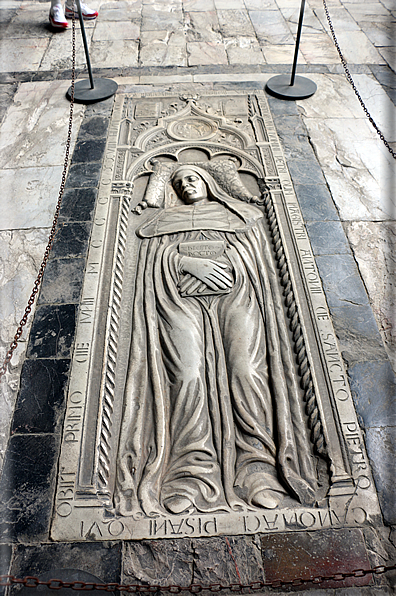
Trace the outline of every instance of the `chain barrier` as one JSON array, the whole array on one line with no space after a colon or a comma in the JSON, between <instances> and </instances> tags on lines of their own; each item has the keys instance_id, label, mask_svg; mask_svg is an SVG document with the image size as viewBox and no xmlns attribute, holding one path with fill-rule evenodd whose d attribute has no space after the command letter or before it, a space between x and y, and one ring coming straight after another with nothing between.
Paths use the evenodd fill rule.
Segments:
<instances>
[{"instance_id":1,"label":"chain barrier","mask_svg":"<svg viewBox=\"0 0 396 596\"><path fill-rule=\"evenodd\" d=\"M45 586L56 591L66 587L78 591L88 591L97 590L110 592L119 591L133 593L143 593L161 591L176 594L183 592L198 593L203 591L218 592L225 590L236 592L246 589L257 591L269 587L273 588L296 587L308 584L319 585L327 581L343 581L349 578L361 578L370 574L379 575L396 570L396 563L387 566L381 565L368 569L359 569L349 572L341 572L326 576L314 576L307 578L296 578L292 580L284 580L278 579L270 581L258 581L248 584L240 584L236 583L225 585L218 583L205 586L198 584L192 584L188 586L173 585L163 586L156 584L143 585L137 584L122 584L115 582L98 584L93 582L75 581L70 582L58 579L52 579L45 581L33 576L27 576L22 579L11 575L0 575L0 586L6 587L18 584L28 588L35 588L39 586Z\"/></svg>"},{"instance_id":2,"label":"chain barrier","mask_svg":"<svg viewBox=\"0 0 396 596\"><path fill-rule=\"evenodd\" d=\"M60 209L64 192L68 165L69 161L72 128L74 101L75 71L76 55L75 28L75 15L73 11L72 22L72 61L71 84L71 92L69 120L64 162L62 175L57 204L56 205L54 217L47 244L37 277L34 283L33 288L22 318L20 322L13 340L7 352L0 370L0 381L7 371L8 366L22 334L38 292L49 257L50 252L53 245L56 232Z\"/></svg>"},{"instance_id":3,"label":"chain barrier","mask_svg":"<svg viewBox=\"0 0 396 596\"><path fill-rule=\"evenodd\" d=\"M326 0L323 0L323 4L325 13L327 19L334 44L339 55L341 63L344 69L346 78L351 85L358 99L365 114L372 125L388 150L391 153L392 157L396 159L396 152L392 148L379 128L372 117L365 104L354 82L351 74L347 66L347 62L342 53L337 39L326 2Z\"/></svg>"}]
</instances>

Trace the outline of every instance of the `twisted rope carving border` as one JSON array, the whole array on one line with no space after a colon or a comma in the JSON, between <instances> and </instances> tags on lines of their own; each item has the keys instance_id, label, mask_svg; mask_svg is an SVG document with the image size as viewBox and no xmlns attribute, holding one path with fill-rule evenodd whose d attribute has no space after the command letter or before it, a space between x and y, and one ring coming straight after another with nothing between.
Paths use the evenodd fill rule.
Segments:
<instances>
[{"instance_id":1,"label":"twisted rope carving border","mask_svg":"<svg viewBox=\"0 0 396 596\"><path fill-rule=\"evenodd\" d=\"M106 369L103 395L99 447L98 470L98 479L102 489L107 485L110 472L110 467L111 434L113 407L115 394L115 374L119 332L120 314L122 293L124 260L127 237L128 217L131 197L124 195L122 199L118 229L117 250L115 259L113 280L110 301L111 306L110 321L106 359Z\"/></svg>"},{"instance_id":2,"label":"twisted rope carving border","mask_svg":"<svg viewBox=\"0 0 396 596\"><path fill-rule=\"evenodd\" d=\"M306 412L308 416L308 424L311 431L311 440L317 453L326 457L327 451L313 382L312 374L305 346L305 342L300 321L300 317L296 303L288 266L270 191L266 185L261 186L265 186L263 196L263 203L268 221L274 249L276 263L279 270L280 282L283 289L283 293L291 330L293 335L294 349L301 379L301 387L304 391L304 397Z\"/></svg>"}]
</instances>

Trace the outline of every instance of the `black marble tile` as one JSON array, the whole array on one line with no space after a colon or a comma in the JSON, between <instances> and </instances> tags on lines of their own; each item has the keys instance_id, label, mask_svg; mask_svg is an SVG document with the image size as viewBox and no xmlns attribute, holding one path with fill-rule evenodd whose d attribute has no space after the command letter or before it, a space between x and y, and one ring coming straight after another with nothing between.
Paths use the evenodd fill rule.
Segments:
<instances>
[{"instance_id":1,"label":"black marble tile","mask_svg":"<svg viewBox=\"0 0 396 596\"><path fill-rule=\"evenodd\" d=\"M73 257L84 256L87 252L91 227L91 223L66 223L59 226L57 231L52 249L51 248L50 258Z\"/></svg>"},{"instance_id":2,"label":"black marble tile","mask_svg":"<svg viewBox=\"0 0 396 596\"><path fill-rule=\"evenodd\" d=\"M386 525L396 525L396 485L395 481L396 473L396 426L389 426L385 427L370 428L366 430L366 446L372 469L375 483L378 494L381 509Z\"/></svg>"},{"instance_id":3,"label":"black marble tile","mask_svg":"<svg viewBox=\"0 0 396 596\"><path fill-rule=\"evenodd\" d=\"M60 543L44 544L36 546L32 545L19 545L15 546L15 552L11 569L12 573L20 577L28 575L38 576L55 569L77 569L91 573L104 582L119 582L121 573L122 543L100 542L74 542L72 543ZM16 585L10 593L14 594L20 591L20 587Z\"/></svg>"},{"instance_id":4,"label":"black marble tile","mask_svg":"<svg viewBox=\"0 0 396 596\"><path fill-rule=\"evenodd\" d=\"M309 222L307 225L307 229L314 255L350 254L351 253L341 222L333 221L319 221L315 222Z\"/></svg>"},{"instance_id":5,"label":"black marble tile","mask_svg":"<svg viewBox=\"0 0 396 596\"><path fill-rule=\"evenodd\" d=\"M294 184L325 184L325 180L321 168L315 159L310 160L302 159L296 160L288 159L288 166L292 180Z\"/></svg>"},{"instance_id":6,"label":"black marble tile","mask_svg":"<svg viewBox=\"0 0 396 596\"><path fill-rule=\"evenodd\" d=\"M387 360L387 356L379 330L371 308L369 304L361 305L346 303L340 306L334 306L330 307L332 321L343 358L349 366L359 362L370 360Z\"/></svg>"},{"instance_id":7,"label":"black marble tile","mask_svg":"<svg viewBox=\"0 0 396 596\"><path fill-rule=\"evenodd\" d=\"M73 343L76 321L76 306L73 304L65 304L63 305L48 305L38 306L36 310L29 338L29 343L27 353L28 358L71 358L71 348Z\"/></svg>"},{"instance_id":8,"label":"black marble tile","mask_svg":"<svg viewBox=\"0 0 396 596\"><path fill-rule=\"evenodd\" d=\"M123 582L130 584L155 584L163 586L172 585L179 585L188 586L192 583L193 575L193 551L190 539L172 539L168 540L153 540L131 541L126 543L123 558Z\"/></svg>"},{"instance_id":9,"label":"black marble tile","mask_svg":"<svg viewBox=\"0 0 396 596\"><path fill-rule=\"evenodd\" d=\"M211 583L218 583L223 584L238 583L247 584L264 580L262 559L260 549L254 536L238 536L197 539L192 540L194 553L194 572L193 583L207 585Z\"/></svg>"},{"instance_id":10,"label":"black marble tile","mask_svg":"<svg viewBox=\"0 0 396 596\"><path fill-rule=\"evenodd\" d=\"M82 287L86 258L78 258L66 259L53 259L48 262L44 276L39 301L40 304L46 303L57 304L67 304L78 303L80 296Z\"/></svg>"},{"instance_id":11,"label":"black marble tile","mask_svg":"<svg viewBox=\"0 0 396 596\"><path fill-rule=\"evenodd\" d=\"M79 131L79 140L83 139L102 138L106 138L109 121L107 117L98 115L91 117L85 117Z\"/></svg>"},{"instance_id":12,"label":"black marble tile","mask_svg":"<svg viewBox=\"0 0 396 596\"><path fill-rule=\"evenodd\" d=\"M327 187L325 185L311 184L294 184L294 187L303 216L305 221L324 221L328 220L339 221L338 213Z\"/></svg>"},{"instance_id":13,"label":"black marble tile","mask_svg":"<svg viewBox=\"0 0 396 596\"><path fill-rule=\"evenodd\" d=\"M337 307L347 304L354 304L361 305L368 304L368 297L355 263L354 258L350 255L346 255L317 256L316 261L325 292L327 301L330 307L336 306Z\"/></svg>"},{"instance_id":14,"label":"black marble tile","mask_svg":"<svg viewBox=\"0 0 396 596\"><path fill-rule=\"evenodd\" d=\"M65 187L66 189L73 188L94 188L99 186L102 163L100 162L93 163L76 163L71 165Z\"/></svg>"},{"instance_id":15,"label":"black marble tile","mask_svg":"<svg viewBox=\"0 0 396 596\"><path fill-rule=\"evenodd\" d=\"M36 433L53 433L58 427L62 420L65 406L66 389L70 364L70 360L59 360L39 359L37 360L25 360L21 374L20 389L15 408L11 428L11 435L17 434Z\"/></svg>"},{"instance_id":16,"label":"black marble tile","mask_svg":"<svg viewBox=\"0 0 396 596\"><path fill-rule=\"evenodd\" d=\"M388 360L384 361L374 361L360 362L349 367L348 372L351 390L359 420L363 425L365 429L375 427L396 426L396 380L391 366Z\"/></svg>"},{"instance_id":17,"label":"black marble tile","mask_svg":"<svg viewBox=\"0 0 396 596\"><path fill-rule=\"evenodd\" d=\"M10 568L13 551L13 547L9 544L0 544L0 575L6 575L10 574ZM3 596L6 592L6 586L0 586L0 595Z\"/></svg>"},{"instance_id":18,"label":"black marble tile","mask_svg":"<svg viewBox=\"0 0 396 596\"><path fill-rule=\"evenodd\" d=\"M87 105L85 113L85 118L92 118L90 117L101 115L109 117L112 111L114 103L114 96L103 101L93 104Z\"/></svg>"},{"instance_id":19,"label":"black marble tile","mask_svg":"<svg viewBox=\"0 0 396 596\"><path fill-rule=\"evenodd\" d=\"M71 189L72 188L65 190L62 200L62 204L59 217L59 222L87 221L91 221L93 217L98 190L97 188Z\"/></svg>"},{"instance_id":20,"label":"black marble tile","mask_svg":"<svg viewBox=\"0 0 396 596\"><path fill-rule=\"evenodd\" d=\"M298 115L299 113L297 105L294 101L281 100L267 94L267 98L271 112L274 117L278 115L282 116L289 115ZM275 117L274 119L276 124Z\"/></svg>"},{"instance_id":21,"label":"black marble tile","mask_svg":"<svg viewBox=\"0 0 396 596\"><path fill-rule=\"evenodd\" d=\"M38 542L47 540L52 509L53 494L55 489L54 477L56 466L58 451L56 439L51 435L16 435L10 439L5 458L3 472L0 484L0 492L2 496L0 507L0 539L5 541L22 542Z\"/></svg>"},{"instance_id":22,"label":"black marble tile","mask_svg":"<svg viewBox=\"0 0 396 596\"><path fill-rule=\"evenodd\" d=\"M91 139L89 140L78 140L75 147L72 160L72 164L94 162L100 161L102 159L104 152L106 143L106 139Z\"/></svg>"}]
</instances>

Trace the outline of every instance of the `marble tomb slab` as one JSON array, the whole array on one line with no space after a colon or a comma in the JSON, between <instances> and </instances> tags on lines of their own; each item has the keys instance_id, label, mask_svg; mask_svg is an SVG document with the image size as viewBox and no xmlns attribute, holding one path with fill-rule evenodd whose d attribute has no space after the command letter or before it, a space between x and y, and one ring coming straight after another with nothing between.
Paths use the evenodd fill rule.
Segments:
<instances>
[{"instance_id":1,"label":"marble tomb slab","mask_svg":"<svg viewBox=\"0 0 396 596\"><path fill-rule=\"evenodd\" d=\"M203 92L202 96L185 93L120 94L116 97L106 148L81 297L69 385L51 533L53 541L130 540L227 535L248 535L349 528L355 530L380 521L380 510L345 371L310 243L266 98L262 91Z\"/></svg>"}]
</instances>

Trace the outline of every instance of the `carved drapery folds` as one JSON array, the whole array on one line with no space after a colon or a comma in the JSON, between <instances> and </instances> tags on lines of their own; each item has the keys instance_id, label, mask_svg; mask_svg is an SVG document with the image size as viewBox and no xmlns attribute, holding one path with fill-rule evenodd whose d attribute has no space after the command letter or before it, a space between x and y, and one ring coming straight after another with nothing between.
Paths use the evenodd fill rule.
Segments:
<instances>
[{"instance_id":1,"label":"carved drapery folds","mask_svg":"<svg viewBox=\"0 0 396 596\"><path fill-rule=\"evenodd\" d=\"M158 525L156 519L182 519L185 535L201 535L266 530L250 518L264 512L298 509L316 518L316 511L332 507L349 515L351 499L358 499L357 471L348 455L344 424L355 425L353 408L334 377L342 358L329 364L326 346L332 334L326 304L288 174L266 101L262 94L224 93L205 97L164 95L143 98L119 97L109 141L111 180L103 174L96 219L102 240L93 237L90 252L98 259L97 304L93 323L90 352L84 376L74 364L70 396L84 396L84 436L62 446L61 468L66 475L73 460L73 499L81 505L62 505L54 520L53 537L75 534L61 523L70 515L81 523L80 537L87 538L83 509L97 527L97 539L116 537L171 537L175 521ZM106 329L100 327L100 312L107 311ZM84 284L92 294L92 276ZM59 495L64 480L58 479Z\"/></svg>"}]
</instances>

